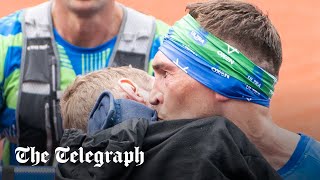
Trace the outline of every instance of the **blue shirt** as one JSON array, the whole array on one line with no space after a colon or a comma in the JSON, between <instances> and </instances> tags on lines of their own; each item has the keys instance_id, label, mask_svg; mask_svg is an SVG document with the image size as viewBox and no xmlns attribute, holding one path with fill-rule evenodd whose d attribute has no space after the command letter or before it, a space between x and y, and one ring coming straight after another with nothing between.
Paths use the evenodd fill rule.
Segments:
<instances>
[{"instance_id":1,"label":"blue shirt","mask_svg":"<svg viewBox=\"0 0 320 180\"><path fill-rule=\"evenodd\" d=\"M279 168L278 172L282 177L283 179L288 180L304 180L302 179L309 180L320 179L320 143L314 139L310 137L303 134L300 134L301 137L295 150L293 154L290 158L288 162L280 169Z\"/></svg>"}]
</instances>

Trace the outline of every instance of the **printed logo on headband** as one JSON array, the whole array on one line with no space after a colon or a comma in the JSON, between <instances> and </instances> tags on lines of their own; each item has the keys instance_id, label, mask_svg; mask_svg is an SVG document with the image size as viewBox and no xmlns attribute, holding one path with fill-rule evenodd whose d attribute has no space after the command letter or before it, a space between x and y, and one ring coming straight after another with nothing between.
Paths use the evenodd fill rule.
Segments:
<instances>
[{"instance_id":1,"label":"printed logo on headband","mask_svg":"<svg viewBox=\"0 0 320 180\"><path fill-rule=\"evenodd\" d=\"M217 50L217 54L223 59L232 65L234 64L234 60L232 59L224 53L223 52L219 50L218 52Z\"/></svg>"},{"instance_id":2,"label":"printed logo on headband","mask_svg":"<svg viewBox=\"0 0 320 180\"><path fill-rule=\"evenodd\" d=\"M253 76L249 75L248 74L247 79L260 88L262 87L262 81L260 80L254 79Z\"/></svg>"},{"instance_id":3,"label":"printed logo on headband","mask_svg":"<svg viewBox=\"0 0 320 180\"><path fill-rule=\"evenodd\" d=\"M248 85L246 85L246 89L252 92L256 95L259 96L262 94L260 93L255 89L252 87Z\"/></svg>"},{"instance_id":4,"label":"printed logo on headband","mask_svg":"<svg viewBox=\"0 0 320 180\"><path fill-rule=\"evenodd\" d=\"M260 67L256 66L255 66L253 70L253 73L249 74L248 73L247 79L260 88L262 88L263 84L263 80L262 82L263 76L263 71Z\"/></svg>"},{"instance_id":5,"label":"printed logo on headband","mask_svg":"<svg viewBox=\"0 0 320 180\"><path fill-rule=\"evenodd\" d=\"M218 66L214 67L215 66L211 67L212 72L213 72L220 76L225 78L230 79L230 75L227 73L221 70L220 70Z\"/></svg>"},{"instance_id":6,"label":"printed logo on headband","mask_svg":"<svg viewBox=\"0 0 320 180\"><path fill-rule=\"evenodd\" d=\"M230 44L225 44L228 46L228 54L233 54L231 53L236 52L238 55L239 53L239 51L235 48L229 45Z\"/></svg>"},{"instance_id":7,"label":"printed logo on headband","mask_svg":"<svg viewBox=\"0 0 320 180\"><path fill-rule=\"evenodd\" d=\"M204 46L206 44L207 40L206 38L201 35L201 34L197 32L192 30L191 32L190 30L190 37L198 43L199 45Z\"/></svg>"}]
</instances>

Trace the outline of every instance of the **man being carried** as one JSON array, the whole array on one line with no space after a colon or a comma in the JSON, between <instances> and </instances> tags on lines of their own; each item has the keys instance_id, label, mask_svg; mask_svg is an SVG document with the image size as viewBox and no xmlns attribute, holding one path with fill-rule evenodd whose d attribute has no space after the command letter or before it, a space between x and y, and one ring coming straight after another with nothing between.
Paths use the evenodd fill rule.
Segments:
<instances>
[{"instance_id":1,"label":"man being carried","mask_svg":"<svg viewBox=\"0 0 320 180\"><path fill-rule=\"evenodd\" d=\"M135 118L145 118L155 122L157 119L156 112L144 105L148 105L149 93L152 88L154 78L143 71L132 67L112 67L105 69L92 72L82 76L78 76L74 82L65 90L60 103L64 129L76 128L88 133L93 134L99 130L106 129L125 120ZM121 117L117 115L121 113ZM91 111L93 114L90 116Z\"/></svg>"}]
</instances>

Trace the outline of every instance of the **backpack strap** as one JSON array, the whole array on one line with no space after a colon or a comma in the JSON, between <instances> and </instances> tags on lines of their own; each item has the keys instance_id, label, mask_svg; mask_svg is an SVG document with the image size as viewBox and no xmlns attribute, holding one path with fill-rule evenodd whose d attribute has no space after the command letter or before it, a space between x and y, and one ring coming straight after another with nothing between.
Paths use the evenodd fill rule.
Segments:
<instances>
[{"instance_id":1,"label":"backpack strap","mask_svg":"<svg viewBox=\"0 0 320 180\"><path fill-rule=\"evenodd\" d=\"M130 8L122 6L124 13L122 22L116 43L109 61L109 66L125 66L132 65L133 67L148 71L149 63L149 56L153 41L155 33L156 27L155 22L155 18L141 13Z\"/></svg>"},{"instance_id":2,"label":"backpack strap","mask_svg":"<svg viewBox=\"0 0 320 180\"><path fill-rule=\"evenodd\" d=\"M24 41L22 52L20 79L20 84L17 107L16 114L16 118L18 133L18 140L19 146L26 147L33 147L42 152L47 150L51 155L54 150L54 148L59 142L59 138L62 134L62 125L58 107L58 100L57 93L59 92L60 76L59 61L56 44L54 40L51 13L51 2L46 2L35 7L29 8L24 11L24 18L22 22L22 29Z\"/></svg>"}]
</instances>

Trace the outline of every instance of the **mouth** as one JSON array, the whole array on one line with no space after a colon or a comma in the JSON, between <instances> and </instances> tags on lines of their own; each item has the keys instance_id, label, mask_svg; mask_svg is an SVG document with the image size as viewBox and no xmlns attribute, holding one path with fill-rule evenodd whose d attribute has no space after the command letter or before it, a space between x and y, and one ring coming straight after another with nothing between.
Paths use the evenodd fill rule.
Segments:
<instances>
[{"instance_id":1,"label":"mouth","mask_svg":"<svg viewBox=\"0 0 320 180\"><path fill-rule=\"evenodd\" d=\"M161 121L165 119L166 118L162 115L158 113L160 112L158 110L157 113L158 117L157 117L159 122L160 121Z\"/></svg>"},{"instance_id":2,"label":"mouth","mask_svg":"<svg viewBox=\"0 0 320 180\"><path fill-rule=\"evenodd\" d=\"M161 114L159 114L159 110L157 106L153 105L152 106L151 108L155 110L157 114L157 120L160 121L164 119L162 117Z\"/></svg>"}]
</instances>

